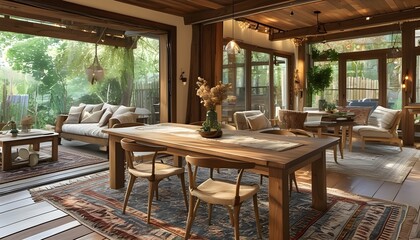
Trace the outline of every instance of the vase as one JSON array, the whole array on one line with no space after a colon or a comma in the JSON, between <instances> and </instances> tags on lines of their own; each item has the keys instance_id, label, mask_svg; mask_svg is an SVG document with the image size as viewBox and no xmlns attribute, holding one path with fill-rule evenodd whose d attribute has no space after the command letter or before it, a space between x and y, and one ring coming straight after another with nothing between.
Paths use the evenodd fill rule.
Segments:
<instances>
[{"instance_id":1,"label":"vase","mask_svg":"<svg viewBox=\"0 0 420 240\"><path fill-rule=\"evenodd\" d=\"M217 120L217 112L213 109L209 109L206 114L206 125L210 127L210 129L217 129L219 128L219 124Z\"/></svg>"}]
</instances>

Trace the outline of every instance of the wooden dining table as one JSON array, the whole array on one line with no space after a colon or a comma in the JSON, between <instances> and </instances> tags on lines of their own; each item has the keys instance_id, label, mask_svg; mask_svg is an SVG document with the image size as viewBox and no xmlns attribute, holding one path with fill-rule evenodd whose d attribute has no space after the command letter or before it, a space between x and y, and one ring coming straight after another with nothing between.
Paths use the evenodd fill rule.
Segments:
<instances>
[{"instance_id":1,"label":"wooden dining table","mask_svg":"<svg viewBox=\"0 0 420 240\"><path fill-rule=\"evenodd\" d=\"M111 128L102 131L109 135L109 178L110 188L115 189L124 187L125 178L124 157L120 142L121 138L130 138L139 142L162 145L167 147L167 152L174 155L174 164L180 166L182 162L182 156L190 155L195 156L210 156L255 163L255 170L267 174L269 181L268 185L269 217L269 239L289 239L289 195L288 188L289 174L307 165L311 165L312 197L312 207L323 212L327 209L326 171L326 157L325 150L338 143L339 138L307 138L267 134L244 130L223 130L223 136L218 139L212 139L202 138L197 132L198 126L169 123L163 124L124 128Z\"/></svg>"}]
</instances>

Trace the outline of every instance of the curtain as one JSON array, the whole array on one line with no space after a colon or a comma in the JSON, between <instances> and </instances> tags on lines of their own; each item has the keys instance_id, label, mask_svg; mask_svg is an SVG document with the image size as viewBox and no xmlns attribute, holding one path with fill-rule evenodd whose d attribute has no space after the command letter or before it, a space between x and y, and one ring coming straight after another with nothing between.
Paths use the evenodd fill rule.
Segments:
<instances>
[{"instance_id":1,"label":"curtain","mask_svg":"<svg viewBox=\"0 0 420 240\"><path fill-rule=\"evenodd\" d=\"M201 121L205 119L206 110L200 102L200 98L196 94L197 85L196 84L198 77L202 77L207 80L207 81L210 86L214 86L217 82L221 81L223 38L223 23L217 23L208 25L194 24L192 27L191 57L188 87L187 109L186 114L186 123Z\"/></svg>"}]
</instances>

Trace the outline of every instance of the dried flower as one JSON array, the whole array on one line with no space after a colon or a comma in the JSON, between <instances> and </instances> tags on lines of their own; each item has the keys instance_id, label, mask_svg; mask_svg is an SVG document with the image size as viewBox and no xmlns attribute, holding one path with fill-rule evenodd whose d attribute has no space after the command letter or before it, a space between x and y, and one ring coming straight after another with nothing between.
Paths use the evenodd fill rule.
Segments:
<instances>
[{"instance_id":1,"label":"dried flower","mask_svg":"<svg viewBox=\"0 0 420 240\"><path fill-rule=\"evenodd\" d=\"M201 97L201 102L206 108L210 110L214 110L216 106L217 105L221 104L223 100L227 99L227 91L232 88L231 87L231 83L224 84L220 82L214 87L210 88L207 83L207 82L204 78L198 77L197 85L198 87L197 92L197 96Z\"/></svg>"}]
</instances>

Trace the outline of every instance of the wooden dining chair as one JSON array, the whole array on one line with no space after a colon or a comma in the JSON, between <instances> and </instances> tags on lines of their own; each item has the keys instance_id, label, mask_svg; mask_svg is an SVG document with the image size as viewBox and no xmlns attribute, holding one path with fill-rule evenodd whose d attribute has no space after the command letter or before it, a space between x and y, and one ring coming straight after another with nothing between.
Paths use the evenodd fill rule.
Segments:
<instances>
[{"instance_id":1,"label":"wooden dining chair","mask_svg":"<svg viewBox=\"0 0 420 240\"><path fill-rule=\"evenodd\" d=\"M241 183L242 177L245 169L251 169L255 167L254 163L241 162L212 157L198 157L186 156L187 165L189 180L189 209L186 228L185 239L189 239L191 229L200 201L206 202L211 206L215 204L227 207L234 230L235 239L239 240L239 212L243 202L249 199L253 199L255 217L258 236L261 240L262 236L259 215L257 196L259 189L259 185L245 185ZM236 182L225 180L216 179L211 176L205 181L198 184L197 181L198 168L206 168L211 169L218 168L235 169L239 170L236 178ZM209 219L211 219L211 212L212 208L210 206L209 211Z\"/></svg>"},{"instance_id":2,"label":"wooden dining chair","mask_svg":"<svg viewBox=\"0 0 420 240\"><path fill-rule=\"evenodd\" d=\"M127 164L127 168L130 176L129 183L125 195L122 211L124 215L129 197L133 188L135 180L140 177L149 180L148 202L147 219L147 223L150 223L150 219L151 207L154 193L156 192L156 199L158 199L158 194L157 190L159 182L163 179L172 176L176 175L180 178L185 204L188 210L188 204L186 194L186 190L184 172L184 167L177 167L162 163L156 162L156 157L160 151L166 151L166 147L162 146L139 143L131 139L123 138L121 141L121 145L124 151ZM134 152L153 152L153 156L151 162L144 162L134 165Z\"/></svg>"}]
</instances>

